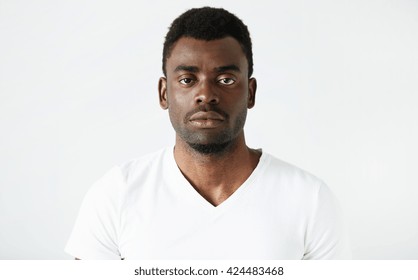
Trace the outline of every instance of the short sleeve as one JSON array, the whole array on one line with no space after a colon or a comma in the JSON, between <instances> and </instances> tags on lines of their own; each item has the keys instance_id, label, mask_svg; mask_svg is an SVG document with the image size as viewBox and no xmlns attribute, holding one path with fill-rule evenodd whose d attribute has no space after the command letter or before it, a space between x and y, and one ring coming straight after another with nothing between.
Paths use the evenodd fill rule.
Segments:
<instances>
[{"instance_id":1,"label":"short sleeve","mask_svg":"<svg viewBox=\"0 0 418 280\"><path fill-rule=\"evenodd\" d=\"M114 167L92 186L86 194L79 211L77 219L69 240L64 250L69 254L80 259L121 259L118 247L118 243L120 216L120 209L124 180L120 168Z\"/></svg>"},{"instance_id":2,"label":"short sleeve","mask_svg":"<svg viewBox=\"0 0 418 280\"><path fill-rule=\"evenodd\" d=\"M303 259L307 260L322 259L351 259L351 253L349 249L348 238L343 219L342 211L336 198L325 184L321 184L319 188L313 204L314 206L310 220L307 229L305 240L305 253Z\"/></svg>"}]
</instances>

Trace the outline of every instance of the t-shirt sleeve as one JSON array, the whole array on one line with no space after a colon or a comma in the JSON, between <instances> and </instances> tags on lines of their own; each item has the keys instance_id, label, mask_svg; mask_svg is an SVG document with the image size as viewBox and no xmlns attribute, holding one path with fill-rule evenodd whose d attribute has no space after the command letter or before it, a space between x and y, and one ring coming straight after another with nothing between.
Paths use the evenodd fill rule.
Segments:
<instances>
[{"instance_id":1,"label":"t-shirt sleeve","mask_svg":"<svg viewBox=\"0 0 418 280\"><path fill-rule=\"evenodd\" d=\"M118 243L120 216L120 209L124 180L120 168L114 167L91 187L85 196L78 214L75 225L65 248L66 252L76 258L83 259L121 259L120 253L118 249Z\"/></svg>"},{"instance_id":2,"label":"t-shirt sleeve","mask_svg":"<svg viewBox=\"0 0 418 280\"><path fill-rule=\"evenodd\" d=\"M343 219L342 211L336 198L325 184L321 184L317 192L311 217L307 228L305 244L305 253L303 259L309 260L320 259L351 259L351 253L349 249L348 238Z\"/></svg>"}]
</instances>

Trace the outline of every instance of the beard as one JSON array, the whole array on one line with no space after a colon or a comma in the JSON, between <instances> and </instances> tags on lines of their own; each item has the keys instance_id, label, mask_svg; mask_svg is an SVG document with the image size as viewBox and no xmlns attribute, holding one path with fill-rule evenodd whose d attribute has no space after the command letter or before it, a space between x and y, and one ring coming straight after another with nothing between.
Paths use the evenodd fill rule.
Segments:
<instances>
[{"instance_id":1,"label":"beard","mask_svg":"<svg viewBox=\"0 0 418 280\"><path fill-rule=\"evenodd\" d=\"M190 118L194 113L202 111L213 111L223 116L227 124L229 123L230 119L229 115L225 112L213 106L209 107L200 107L186 114L181 125L177 125L172 121L173 126L176 132L180 137L184 141L195 151L201 154L208 155L218 155L224 153L233 147L236 139L242 130L246 120L247 112L247 108L243 108L234 121L232 127L226 126L221 131L216 131L202 129L198 130L192 130L187 127Z\"/></svg>"},{"instance_id":2,"label":"beard","mask_svg":"<svg viewBox=\"0 0 418 280\"><path fill-rule=\"evenodd\" d=\"M209 155L220 154L224 153L230 146L232 142L233 141L226 141L228 142L220 143L215 143L205 144L193 143L187 142L187 143L192 149L201 154Z\"/></svg>"}]
</instances>

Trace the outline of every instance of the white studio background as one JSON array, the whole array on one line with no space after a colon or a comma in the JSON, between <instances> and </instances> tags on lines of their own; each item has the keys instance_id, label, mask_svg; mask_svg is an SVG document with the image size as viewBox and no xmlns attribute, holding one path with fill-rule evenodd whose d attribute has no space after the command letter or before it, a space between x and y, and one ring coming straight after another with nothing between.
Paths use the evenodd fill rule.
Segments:
<instances>
[{"instance_id":1,"label":"white studio background","mask_svg":"<svg viewBox=\"0 0 418 280\"><path fill-rule=\"evenodd\" d=\"M161 74L161 56L163 39L172 20L187 9L207 5L226 8L242 19L248 26L252 35L255 67L254 75L258 80L257 104L249 113L246 128L247 142L252 147L261 148L322 178L339 198L346 216L354 259L418 259L418 127L418 96L418 1L410 0L385 1L361 0L334 1L330 0L254 1L101 1L97 0L71 1L32 1L0 0L0 259L71 259L63 251L83 197L90 185L114 165L174 143L174 134L166 112L158 107L157 82Z\"/></svg>"}]
</instances>

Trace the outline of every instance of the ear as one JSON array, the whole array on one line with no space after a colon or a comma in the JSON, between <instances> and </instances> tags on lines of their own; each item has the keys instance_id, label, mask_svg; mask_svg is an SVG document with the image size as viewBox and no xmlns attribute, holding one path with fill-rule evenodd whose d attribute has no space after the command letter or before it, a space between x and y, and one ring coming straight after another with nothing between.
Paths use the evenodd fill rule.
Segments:
<instances>
[{"instance_id":1,"label":"ear","mask_svg":"<svg viewBox=\"0 0 418 280\"><path fill-rule=\"evenodd\" d=\"M249 109L253 108L255 104L255 100L257 87L257 82L255 78L250 78L248 84L248 101L247 108Z\"/></svg>"},{"instance_id":2,"label":"ear","mask_svg":"<svg viewBox=\"0 0 418 280\"><path fill-rule=\"evenodd\" d=\"M160 107L165 110L168 109L167 89L167 81L165 77L161 77L159 80L158 87L159 95L159 99Z\"/></svg>"}]
</instances>

